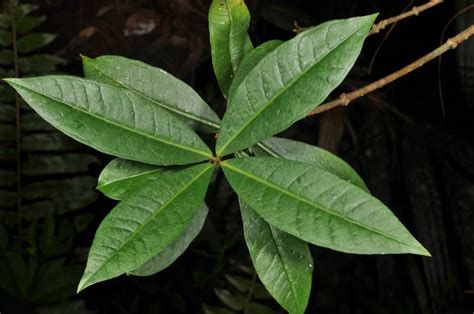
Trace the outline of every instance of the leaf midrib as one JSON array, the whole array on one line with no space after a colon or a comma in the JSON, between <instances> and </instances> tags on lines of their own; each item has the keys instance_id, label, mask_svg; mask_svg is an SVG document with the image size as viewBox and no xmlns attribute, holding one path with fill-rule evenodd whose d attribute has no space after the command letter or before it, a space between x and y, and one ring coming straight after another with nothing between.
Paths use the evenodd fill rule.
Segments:
<instances>
[{"instance_id":1,"label":"leaf midrib","mask_svg":"<svg viewBox=\"0 0 474 314\"><path fill-rule=\"evenodd\" d=\"M289 274L288 270L286 266L285 258L283 256L282 252L280 251L280 247L279 242L275 233L276 231L273 229L276 228L269 223L265 221L264 221L267 225L270 230L272 237L272 239L276 247L278 256L282 262L284 271L286 276L287 277L290 284L290 288L295 299L293 300L299 310L298 295L296 292L295 288L293 285L292 277Z\"/></svg>"},{"instance_id":2,"label":"leaf midrib","mask_svg":"<svg viewBox=\"0 0 474 314\"><path fill-rule=\"evenodd\" d=\"M347 218L336 213L331 211L330 210L303 197L293 194L277 185L267 181L259 177L253 175L233 166L232 166L225 162L221 162L221 166L227 168L231 170L247 177L253 180L269 187L279 192L313 207L335 217L373 232L395 241L413 250L414 248L402 241L390 235L386 234L381 231L377 230L365 225Z\"/></svg>"},{"instance_id":3,"label":"leaf midrib","mask_svg":"<svg viewBox=\"0 0 474 314\"><path fill-rule=\"evenodd\" d=\"M205 125L210 126L216 129L220 130L220 125L214 122L198 116L189 113L167 105L162 102L153 99L145 95L139 91L135 89L130 87L121 81L111 76L103 71L96 65L95 60L89 62L91 62L96 71L100 73L118 84L124 88L145 99L161 108L165 109L172 112L176 114L187 118L191 120L196 121Z\"/></svg>"},{"instance_id":4,"label":"leaf midrib","mask_svg":"<svg viewBox=\"0 0 474 314\"><path fill-rule=\"evenodd\" d=\"M149 134L145 133L129 127L120 124L110 120L107 120L100 116L90 112L78 107L74 106L52 96L48 95L42 94L38 91L20 84L9 81L13 84L37 94L42 97L48 98L54 101L64 105L68 107L73 110L76 110L106 123L128 131L132 133L135 133L156 141L163 143L170 146L177 147L177 148L210 158L211 156L205 152L200 150L168 141L160 137L154 137Z\"/></svg>"},{"instance_id":5,"label":"leaf midrib","mask_svg":"<svg viewBox=\"0 0 474 314\"><path fill-rule=\"evenodd\" d=\"M164 210L171 204L183 193L195 182L200 179L200 177L210 170L214 166L211 164L209 164L191 180L185 185L171 198L167 201L161 205L161 208L153 213L150 217L145 220L143 224L139 226L133 234L125 240L121 246L111 255L102 264L79 288L86 287L86 285L94 276L96 274L104 268L109 261L117 255L118 255L120 250L136 237L145 226L152 221Z\"/></svg>"},{"instance_id":6,"label":"leaf midrib","mask_svg":"<svg viewBox=\"0 0 474 314\"><path fill-rule=\"evenodd\" d=\"M238 129L230 139L218 150L217 155L220 156L225 150L243 131L245 129L257 118L259 117L261 113L269 107L279 97L295 84L303 77L312 69L316 66L320 64L324 59L347 40L358 32L359 32L362 27L361 25L357 30L351 33L341 41L338 45L331 50L324 54L319 61L305 70L297 77L290 82L286 87L281 89L264 104L242 127ZM249 76L248 74L241 83L239 87L244 85L248 80ZM275 48L270 54L275 54L278 52L277 49L281 48L281 44L280 46ZM257 64L258 65L265 59L270 55L265 55ZM319 28L317 27L311 31L313 31Z\"/></svg>"},{"instance_id":7,"label":"leaf midrib","mask_svg":"<svg viewBox=\"0 0 474 314\"><path fill-rule=\"evenodd\" d=\"M97 189L101 190L100 189L108 186L109 185L119 182L124 181L142 176L144 176L152 173L155 172L163 171L163 168L159 168L155 169L139 173L132 175L125 176L115 180L111 180L106 183L101 184L97 186Z\"/></svg>"}]
</instances>

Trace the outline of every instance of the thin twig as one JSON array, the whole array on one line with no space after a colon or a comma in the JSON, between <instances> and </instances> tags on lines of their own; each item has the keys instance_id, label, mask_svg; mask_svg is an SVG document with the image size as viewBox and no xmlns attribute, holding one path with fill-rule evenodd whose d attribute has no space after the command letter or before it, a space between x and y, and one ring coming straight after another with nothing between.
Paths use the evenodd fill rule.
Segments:
<instances>
[{"instance_id":1,"label":"thin twig","mask_svg":"<svg viewBox=\"0 0 474 314\"><path fill-rule=\"evenodd\" d=\"M412 16L418 16L422 12L431 8L443 2L443 0L432 0L422 5L413 7L411 10L403 13L394 17L388 18L381 21L374 25L368 35L370 35L378 33L389 25L396 23L399 21Z\"/></svg>"},{"instance_id":2,"label":"thin twig","mask_svg":"<svg viewBox=\"0 0 474 314\"><path fill-rule=\"evenodd\" d=\"M399 15L385 19L381 21L374 25L368 34L368 36L378 33L385 28L390 25L398 22L406 18L413 16L418 16L422 12L442 3L445 0L431 0L426 3L422 5L414 7L409 11L403 13ZM298 33L305 31L309 27L302 27L298 25L297 21L294 21L294 25L293 32Z\"/></svg>"},{"instance_id":3,"label":"thin twig","mask_svg":"<svg viewBox=\"0 0 474 314\"><path fill-rule=\"evenodd\" d=\"M362 88L349 93L344 93L337 99L319 106L309 113L308 116L318 114L338 106L347 105L354 100L382 87L408 74L432 60L435 59L451 49L455 49L458 45L470 38L474 33L474 25L470 26L456 36L449 39L442 45L435 50L401 69L385 77Z\"/></svg>"},{"instance_id":4,"label":"thin twig","mask_svg":"<svg viewBox=\"0 0 474 314\"><path fill-rule=\"evenodd\" d=\"M21 107L19 94L15 92L15 101L16 123L16 186L17 216L18 237L17 241L20 248L22 245L22 209L21 172L22 169L21 164ZM19 65L18 49L17 40L16 17L16 6L14 1L11 1L10 8L11 19L12 35L13 56L14 64L14 74L17 79L20 76Z\"/></svg>"},{"instance_id":5,"label":"thin twig","mask_svg":"<svg viewBox=\"0 0 474 314\"><path fill-rule=\"evenodd\" d=\"M368 74L370 74L372 71L375 60L377 56L383 45L392 32L396 26L398 22L396 22L392 24L386 33L384 37L376 49L370 62L368 70ZM409 4L403 9L402 13L405 13L409 8L413 4L414 0L411 0Z\"/></svg>"}]
</instances>

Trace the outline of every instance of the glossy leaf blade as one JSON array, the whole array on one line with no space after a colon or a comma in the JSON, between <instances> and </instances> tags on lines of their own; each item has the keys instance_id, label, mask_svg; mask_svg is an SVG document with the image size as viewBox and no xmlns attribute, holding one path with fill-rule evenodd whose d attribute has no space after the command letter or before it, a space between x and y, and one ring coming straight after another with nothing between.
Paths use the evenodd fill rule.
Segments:
<instances>
[{"instance_id":1,"label":"glossy leaf blade","mask_svg":"<svg viewBox=\"0 0 474 314\"><path fill-rule=\"evenodd\" d=\"M195 239L200 232L206 220L208 212L208 208L205 204L198 208L190 223L182 233L169 245L163 250L138 268L130 272L130 274L138 276L149 276L157 273L165 269L178 259L186 250L194 239Z\"/></svg>"},{"instance_id":2,"label":"glossy leaf blade","mask_svg":"<svg viewBox=\"0 0 474 314\"><path fill-rule=\"evenodd\" d=\"M263 58L246 77L235 91L229 101L228 109L223 119L222 127L217 142L217 155L223 156L248 147L279 132L284 130L303 117L316 106L322 103L332 90L340 84L355 62L361 50L363 42L374 21L376 15L372 15L342 20L337 20L324 23L299 34L294 38L282 44Z\"/></svg>"},{"instance_id":3,"label":"glossy leaf blade","mask_svg":"<svg viewBox=\"0 0 474 314\"><path fill-rule=\"evenodd\" d=\"M161 173L165 168L117 158L111 161L101 172L98 180L97 189L109 197L116 200L121 200L138 189L150 185L160 177Z\"/></svg>"},{"instance_id":4,"label":"glossy leaf blade","mask_svg":"<svg viewBox=\"0 0 474 314\"><path fill-rule=\"evenodd\" d=\"M44 47L53 41L57 36L53 34L41 33L31 33L26 35L25 35L18 40L18 49L20 53L24 54L29 53Z\"/></svg>"},{"instance_id":5,"label":"glossy leaf blade","mask_svg":"<svg viewBox=\"0 0 474 314\"><path fill-rule=\"evenodd\" d=\"M245 202L249 204L257 213L271 224L284 231L313 244L348 253L371 254L406 253L430 255L384 204L363 190L321 169L304 163L269 157L253 157L227 160L221 163L226 177L233 188Z\"/></svg>"},{"instance_id":6,"label":"glossy leaf blade","mask_svg":"<svg viewBox=\"0 0 474 314\"><path fill-rule=\"evenodd\" d=\"M248 35L248 30L250 22L250 14L243 0L214 0L210 6L209 15L209 24L211 51L213 66L222 93L226 96L240 62L245 55L253 49L253 46Z\"/></svg>"},{"instance_id":7,"label":"glossy leaf blade","mask_svg":"<svg viewBox=\"0 0 474 314\"><path fill-rule=\"evenodd\" d=\"M202 204L213 169L213 164L206 163L175 170L169 170L163 173L160 180L137 191L118 204L102 222L97 231L90 251L87 266L78 288L78 292L95 283L116 277L120 275L134 270L170 245L186 228L194 216L198 207Z\"/></svg>"},{"instance_id":8,"label":"glossy leaf blade","mask_svg":"<svg viewBox=\"0 0 474 314\"><path fill-rule=\"evenodd\" d=\"M157 165L174 165L191 163L209 159L213 154L196 133L171 114L129 91L110 85L73 77L63 76L44 76L44 77L21 79L8 79L7 82L14 87L36 112L52 125L71 137L102 152L126 159Z\"/></svg>"},{"instance_id":9,"label":"glossy leaf blade","mask_svg":"<svg viewBox=\"0 0 474 314\"><path fill-rule=\"evenodd\" d=\"M153 184L157 180L159 180L165 168L150 165L121 159L115 159L108 164L103 170L99 176L98 189L106 195L114 199L121 200L141 189ZM130 274L140 276L146 276L154 274L166 268L174 262L178 257L182 255L187 248L201 230L207 216L208 209L205 204L198 209L189 225L168 247L135 270L131 271Z\"/></svg>"},{"instance_id":10,"label":"glossy leaf blade","mask_svg":"<svg viewBox=\"0 0 474 314\"><path fill-rule=\"evenodd\" d=\"M300 161L322 169L347 181L368 192L370 192L362 179L352 167L343 160L335 155L321 148L301 142L288 139L274 137L260 142L264 145L264 149L257 146L254 149L256 156L275 156L290 160Z\"/></svg>"},{"instance_id":11,"label":"glossy leaf blade","mask_svg":"<svg viewBox=\"0 0 474 314\"><path fill-rule=\"evenodd\" d=\"M88 58L83 56L83 65L86 78L116 85L128 89L157 106L175 114L191 127L196 128L213 131L217 130L220 126L221 121L217 115L209 106L190 86L163 70L146 64L140 61L133 60L118 56L102 56L95 59Z\"/></svg>"},{"instance_id":12,"label":"glossy leaf blade","mask_svg":"<svg viewBox=\"0 0 474 314\"><path fill-rule=\"evenodd\" d=\"M260 279L270 293L278 302L283 307L291 313L304 313L307 305L311 289L313 265L313 260L307 243L289 234L278 229L271 225L262 218L251 208L245 202L241 201L240 204L243 222L245 239L255 268Z\"/></svg>"},{"instance_id":13,"label":"glossy leaf blade","mask_svg":"<svg viewBox=\"0 0 474 314\"><path fill-rule=\"evenodd\" d=\"M262 59L276 48L283 43L281 40L271 40L262 44L251 51L245 55L236 72L231 84L229 91L229 97L227 98L232 98L235 91L240 85L246 77L251 70L257 66Z\"/></svg>"}]
</instances>

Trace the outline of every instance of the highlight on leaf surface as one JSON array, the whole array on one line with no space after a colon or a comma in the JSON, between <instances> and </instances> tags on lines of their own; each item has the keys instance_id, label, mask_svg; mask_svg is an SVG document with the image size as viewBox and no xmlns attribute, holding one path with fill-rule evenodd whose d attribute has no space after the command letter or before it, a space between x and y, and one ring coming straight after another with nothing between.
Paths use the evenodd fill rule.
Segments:
<instances>
[{"instance_id":1,"label":"highlight on leaf surface","mask_svg":"<svg viewBox=\"0 0 474 314\"><path fill-rule=\"evenodd\" d=\"M308 244L294 236L280 230L268 223L262 218L249 206L244 201L240 200L240 205L243 223L245 240L255 269L260 279L269 292L278 302L283 308L292 313L304 313L307 305L311 289L312 279L312 275L314 264Z\"/></svg>"},{"instance_id":2,"label":"highlight on leaf surface","mask_svg":"<svg viewBox=\"0 0 474 314\"><path fill-rule=\"evenodd\" d=\"M104 56L94 59L82 57L86 79L64 76L48 76L36 78L6 80L42 118L67 135L102 152L116 156L101 172L97 188L109 197L120 201L99 226L90 251L86 269L78 287L80 291L93 284L125 274L141 276L152 275L166 268L182 254L202 229L209 211L204 199L214 168L220 166L231 186L239 196L245 239L256 272L269 293L290 313L305 313L312 285L313 259L307 242L343 252L362 254L410 253L429 256L428 251L416 240L387 207L371 195L361 177L343 160L320 148L296 141L270 137L289 127L319 104L341 83L356 60L376 15L327 22L299 34L286 42L275 40L266 42L254 49L248 34L250 14L243 0L214 0L208 12L212 60L219 87L228 101L228 109L222 121L195 90L169 73L141 62L117 56ZM55 38L52 34L27 34L28 30L43 22L44 17L28 18L24 16L35 6L20 6L18 12L19 52L28 53L39 49ZM59 146L77 150L77 143L65 137L45 138L43 134L26 135L21 144L35 152L52 151ZM19 58L20 72L31 74L52 69L65 60L49 55L30 55ZM217 297L234 310L269 312L268 308L238 295L234 297L227 290L216 290ZM0 30L0 65L13 65L11 33ZM49 171L79 157L72 154L65 157L36 160ZM193 130L217 133L216 156ZM52 130L34 118L22 126L29 130ZM15 110L0 108L0 121L8 123L14 120ZM64 193L56 179L41 184L52 193ZM23 168L25 176L41 176L46 169L36 170L26 162ZM14 101L14 91L1 86L0 101ZM23 190L28 199L42 198L31 184ZM87 180L69 180L69 185L94 185L94 179L87 176ZM248 294L252 289L241 286L247 282L234 278L230 282ZM82 160L70 171L81 171L93 160ZM257 156L220 160L225 156L233 153L239 157L253 154ZM8 29L9 25L0 13L0 28ZM80 198L76 195L64 201L74 203ZM14 205L14 194L7 197ZM5 178L11 178L11 173L4 172Z\"/></svg>"},{"instance_id":3,"label":"highlight on leaf surface","mask_svg":"<svg viewBox=\"0 0 474 314\"><path fill-rule=\"evenodd\" d=\"M409 253L429 256L428 252L408 231L385 205L365 191L324 170L304 163L269 157L252 157L227 160L221 163L226 177L237 194L267 221L278 228L310 243L346 253L369 254Z\"/></svg>"},{"instance_id":4,"label":"highlight on leaf surface","mask_svg":"<svg viewBox=\"0 0 474 314\"><path fill-rule=\"evenodd\" d=\"M257 157L258 156L278 156L278 157L290 160L300 161L322 169L344 180L357 186L363 190L370 192L362 179L352 167L339 157L321 148L301 142L283 138L274 137L260 142L264 145L264 149L260 146L255 146L253 149Z\"/></svg>"},{"instance_id":5,"label":"highlight on leaf surface","mask_svg":"<svg viewBox=\"0 0 474 314\"><path fill-rule=\"evenodd\" d=\"M211 51L213 65L217 80L223 95L227 98L228 91L236 72L243 57L254 48L248 34L248 30L250 22L250 14L243 0L213 0L209 12L209 27Z\"/></svg>"},{"instance_id":6,"label":"highlight on leaf surface","mask_svg":"<svg viewBox=\"0 0 474 314\"><path fill-rule=\"evenodd\" d=\"M107 84L69 76L43 76L45 77L6 80L38 114L55 127L80 142L90 146L102 152L126 159L157 165L174 165L187 164L210 159L212 155L210 150L197 134L173 115L129 91Z\"/></svg>"},{"instance_id":7,"label":"highlight on leaf surface","mask_svg":"<svg viewBox=\"0 0 474 314\"><path fill-rule=\"evenodd\" d=\"M340 84L354 64L360 52L364 41L377 15L371 15L341 20L329 21L299 34L292 39L280 45L261 59L242 81L229 100L228 109L224 116L216 147L217 155L223 156L251 146L264 139L284 130L303 117L315 107L323 102L330 92Z\"/></svg>"},{"instance_id":8,"label":"highlight on leaf surface","mask_svg":"<svg viewBox=\"0 0 474 314\"><path fill-rule=\"evenodd\" d=\"M112 199L121 200L128 195L145 186L151 184L158 179L161 174L166 168L117 158L111 161L101 172L98 180L97 189Z\"/></svg>"},{"instance_id":9,"label":"highlight on leaf surface","mask_svg":"<svg viewBox=\"0 0 474 314\"><path fill-rule=\"evenodd\" d=\"M181 256L200 232L206 220L208 212L208 208L206 203L198 208L194 216L189 224L183 232L170 244L158 254L154 256L138 268L130 272L129 274L139 276L149 276L157 273L163 270L175 262L177 258Z\"/></svg>"},{"instance_id":10,"label":"highlight on leaf surface","mask_svg":"<svg viewBox=\"0 0 474 314\"><path fill-rule=\"evenodd\" d=\"M207 163L176 169L170 169L163 172L159 180L134 192L116 206L102 222L97 231L90 251L86 268L78 288L78 292L95 283L116 277L135 270L165 249L182 234L194 217L197 209L202 205L213 168L213 164Z\"/></svg>"},{"instance_id":11,"label":"highlight on leaf surface","mask_svg":"<svg viewBox=\"0 0 474 314\"><path fill-rule=\"evenodd\" d=\"M133 92L139 96L159 107L167 110L175 115L192 128L207 131L216 131L220 126L221 121L217 115L212 109L190 86L163 70L146 64L140 61L130 59L118 56L103 56L93 59L82 56L84 72L86 78L118 86L124 88Z\"/></svg>"}]
</instances>

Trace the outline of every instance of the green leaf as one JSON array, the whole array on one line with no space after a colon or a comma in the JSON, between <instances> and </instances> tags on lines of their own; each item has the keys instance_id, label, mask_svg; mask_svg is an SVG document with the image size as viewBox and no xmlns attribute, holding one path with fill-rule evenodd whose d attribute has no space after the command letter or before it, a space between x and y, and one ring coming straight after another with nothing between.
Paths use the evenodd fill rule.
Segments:
<instances>
[{"instance_id":1,"label":"green leaf","mask_svg":"<svg viewBox=\"0 0 474 314\"><path fill-rule=\"evenodd\" d=\"M4 85L0 85L0 101L5 102L10 102L14 101L15 97L15 94L13 89L8 86Z\"/></svg>"},{"instance_id":2,"label":"green leaf","mask_svg":"<svg viewBox=\"0 0 474 314\"><path fill-rule=\"evenodd\" d=\"M76 231L79 232L85 231L89 226L91 222L92 222L94 218L94 214L90 213L83 213L85 214L80 214L74 217L74 223Z\"/></svg>"},{"instance_id":3,"label":"green leaf","mask_svg":"<svg viewBox=\"0 0 474 314\"><path fill-rule=\"evenodd\" d=\"M75 293L75 287L81 276L83 269L83 265L63 265L64 260L54 260L43 265L42 265L37 274L29 296L32 302L36 304L58 303L74 295Z\"/></svg>"},{"instance_id":4,"label":"green leaf","mask_svg":"<svg viewBox=\"0 0 474 314\"><path fill-rule=\"evenodd\" d=\"M10 49L0 49L0 65L9 66L13 64L13 51Z\"/></svg>"},{"instance_id":5,"label":"green leaf","mask_svg":"<svg viewBox=\"0 0 474 314\"><path fill-rule=\"evenodd\" d=\"M274 137L263 141L262 143L266 149L264 150L259 146L254 147L255 154L258 156L269 156L268 150L270 150L272 156L276 156L290 160L300 161L322 169L347 181L368 192L370 192L362 179L352 167L343 160L335 155L321 148L315 146L292 140Z\"/></svg>"},{"instance_id":6,"label":"green leaf","mask_svg":"<svg viewBox=\"0 0 474 314\"><path fill-rule=\"evenodd\" d=\"M248 313L257 314L274 314L275 312L274 310L265 305L257 303L250 303L247 307L247 311ZM295 313L292 311L290 311L290 313Z\"/></svg>"},{"instance_id":7,"label":"green leaf","mask_svg":"<svg viewBox=\"0 0 474 314\"><path fill-rule=\"evenodd\" d=\"M283 308L292 313L304 313L309 297L311 289L313 265L313 260L308 245L304 242L297 238L276 228L268 223L262 218L251 208L246 203L241 201L240 204L244 228L244 235L255 268L260 279L270 293L278 302Z\"/></svg>"},{"instance_id":8,"label":"green leaf","mask_svg":"<svg viewBox=\"0 0 474 314\"><path fill-rule=\"evenodd\" d=\"M38 181L24 185L22 192L23 192L23 197L27 200L47 199L57 197L65 197L70 198L74 195L79 196L84 193L84 189L93 189L96 179L92 176L77 176L75 177Z\"/></svg>"},{"instance_id":9,"label":"green leaf","mask_svg":"<svg viewBox=\"0 0 474 314\"><path fill-rule=\"evenodd\" d=\"M9 31L0 30L0 46L5 47L9 47L12 43L12 33Z\"/></svg>"},{"instance_id":10,"label":"green leaf","mask_svg":"<svg viewBox=\"0 0 474 314\"><path fill-rule=\"evenodd\" d=\"M225 277L230 284L235 288L241 292L247 292L252 289L252 297L258 299L271 299L272 297L267 290L261 283L253 281L252 279L248 279L240 276L234 275L225 275ZM251 269L249 274L253 275L255 270Z\"/></svg>"},{"instance_id":11,"label":"green leaf","mask_svg":"<svg viewBox=\"0 0 474 314\"><path fill-rule=\"evenodd\" d=\"M162 168L136 162L119 159L115 159L106 166L100 175L98 185L98 189L108 196L114 199L121 200L132 194L139 189L141 189L148 185L152 185L154 181L159 180L163 171L167 171ZM206 205L202 205L198 210L190 223L183 232L168 247L135 270L131 271L130 274L140 276L146 276L154 274L166 268L174 262L187 248L201 230L208 213L208 209Z\"/></svg>"},{"instance_id":12,"label":"green leaf","mask_svg":"<svg viewBox=\"0 0 474 314\"><path fill-rule=\"evenodd\" d=\"M8 187L15 186L16 184L17 179L17 175L16 171L6 170L4 170L0 169L0 187Z\"/></svg>"},{"instance_id":13,"label":"green leaf","mask_svg":"<svg viewBox=\"0 0 474 314\"><path fill-rule=\"evenodd\" d=\"M16 19L19 20L23 18L32 12L38 9L39 7L38 5L26 4L21 4L16 7Z\"/></svg>"},{"instance_id":14,"label":"green leaf","mask_svg":"<svg viewBox=\"0 0 474 314\"><path fill-rule=\"evenodd\" d=\"M46 16L37 16L33 17L27 16L17 20L16 25L16 30L18 34L24 34L29 32L35 28L40 25L46 20Z\"/></svg>"},{"instance_id":15,"label":"green leaf","mask_svg":"<svg viewBox=\"0 0 474 314\"><path fill-rule=\"evenodd\" d=\"M410 253L430 256L426 250L408 231L385 205L365 191L319 168L300 162L268 157L253 157L249 158L240 158L223 161L221 165L230 184L243 200L247 203L263 218L271 224L284 231L313 244L348 253L369 254Z\"/></svg>"},{"instance_id":16,"label":"green leaf","mask_svg":"<svg viewBox=\"0 0 474 314\"><path fill-rule=\"evenodd\" d=\"M0 122L6 122L13 123L15 122L16 112L15 106L13 106L9 104L4 103L0 103Z\"/></svg>"},{"instance_id":17,"label":"green leaf","mask_svg":"<svg viewBox=\"0 0 474 314\"><path fill-rule=\"evenodd\" d=\"M329 94L333 90L340 84L355 62L361 50L363 42L377 15L371 15L362 17L327 22L299 34L294 38L282 44L267 55L257 64L236 89L229 101L228 109L224 116L220 133L217 142L217 156L223 156L248 147L279 132L284 130L303 117L315 107L322 103Z\"/></svg>"},{"instance_id":18,"label":"green leaf","mask_svg":"<svg viewBox=\"0 0 474 314\"><path fill-rule=\"evenodd\" d=\"M6 125L0 124L0 142L4 142L11 143L15 141L16 129L14 125Z\"/></svg>"},{"instance_id":19,"label":"green leaf","mask_svg":"<svg viewBox=\"0 0 474 314\"><path fill-rule=\"evenodd\" d=\"M49 44L55 39L57 35L53 34L43 33L32 33L25 35L18 40L18 51L23 54L29 53L39 49Z\"/></svg>"},{"instance_id":20,"label":"green leaf","mask_svg":"<svg viewBox=\"0 0 474 314\"><path fill-rule=\"evenodd\" d=\"M204 314L233 314L236 313L224 307L208 306L210 305L203 304L203 308Z\"/></svg>"},{"instance_id":21,"label":"green leaf","mask_svg":"<svg viewBox=\"0 0 474 314\"><path fill-rule=\"evenodd\" d=\"M222 93L226 96L233 79L235 73L243 57L254 48L248 35L248 30L250 22L250 14L243 0L214 0L210 6L209 17L209 24L211 51L213 66Z\"/></svg>"},{"instance_id":22,"label":"green leaf","mask_svg":"<svg viewBox=\"0 0 474 314\"><path fill-rule=\"evenodd\" d=\"M64 153L59 155L32 155L30 160L25 161L22 165L22 173L26 176L35 176L48 175L63 174L86 173L90 171L89 166L100 163L100 161L94 156L82 153Z\"/></svg>"},{"instance_id":23,"label":"green leaf","mask_svg":"<svg viewBox=\"0 0 474 314\"><path fill-rule=\"evenodd\" d=\"M81 145L74 140L58 132L52 133L34 133L23 136L21 145L23 150L30 152L58 152L77 151L81 149Z\"/></svg>"},{"instance_id":24,"label":"green leaf","mask_svg":"<svg viewBox=\"0 0 474 314\"><path fill-rule=\"evenodd\" d=\"M104 168L99 177L98 182L97 189L112 199L120 200L124 199L126 195L134 192L140 188L150 184L159 179L164 168L136 162L120 159L114 159Z\"/></svg>"},{"instance_id":25,"label":"green leaf","mask_svg":"<svg viewBox=\"0 0 474 314\"><path fill-rule=\"evenodd\" d=\"M14 87L35 111L47 121L67 135L102 152L126 159L159 165L172 165L185 164L210 159L212 154L208 147L193 131L172 115L135 94L123 89L110 85L73 77L63 76L44 76L44 77L21 79L11 79L5 80Z\"/></svg>"},{"instance_id":26,"label":"green leaf","mask_svg":"<svg viewBox=\"0 0 474 314\"><path fill-rule=\"evenodd\" d=\"M7 14L5 13L1 13L0 16L0 28L3 29L10 29L11 27L11 17Z\"/></svg>"},{"instance_id":27,"label":"green leaf","mask_svg":"<svg viewBox=\"0 0 474 314\"><path fill-rule=\"evenodd\" d=\"M0 67L0 78L9 77L13 76L14 74L14 70L10 68L7 69Z\"/></svg>"},{"instance_id":28,"label":"green leaf","mask_svg":"<svg viewBox=\"0 0 474 314\"><path fill-rule=\"evenodd\" d=\"M51 132L58 133L55 128L48 123L35 112L33 111L28 111L30 112L26 112L22 113L21 118L21 130L26 133L31 132Z\"/></svg>"},{"instance_id":29,"label":"green leaf","mask_svg":"<svg viewBox=\"0 0 474 314\"><path fill-rule=\"evenodd\" d=\"M87 266L78 288L78 292L95 283L116 277L122 274L132 271L142 265L170 245L186 228L194 216L198 207L202 204L211 176L213 168L213 164L207 163L178 169L171 169L163 172L159 180L137 191L118 204L102 222L97 231L90 251Z\"/></svg>"},{"instance_id":30,"label":"green leaf","mask_svg":"<svg viewBox=\"0 0 474 314\"><path fill-rule=\"evenodd\" d=\"M39 73L50 73L55 71L57 66L61 64L65 64L66 62L65 60L56 56L52 55L42 54L34 55L26 57L19 58L19 65L21 72L26 74Z\"/></svg>"},{"instance_id":31,"label":"green leaf","mask_svg":"<svg viewBox=\"0 0 474 314\"><path fill-rule=\"evenodd\" d=\"M258 65L262 58L266 56L281 44L282 44L282 40L271 40L262 44L251 51L247 54L245 56L240 64L238 69L233 80L229 90L229 97L227 98L232 98L234 93L236 89L240 85L251 70Z\"/></svg>"},{"instance_id":32,"label":"green leaf","mask_svg":"<svg viewBox=\"0 0 474 314\"><path fill-rule=\"evenodd\" d=\"M227 290L215 289L214 291L217 297L226 305L232 309L236 311L240 311L243 310L247 301L245 297L239 294L234 295L234 294Z\"/></svg>"},{"instance_id":33,"label":"green leaf","mask_svg":"<svg viewBox=\"0 0 474 314\"><path fill-rule=\"evenodd\" d=\"M182 233L170 244L162 251L135 270L131 271L130 274L138 276L149 276L157 273L163 270L169 266L184 253L191 243L197 236L201 230L207 217L208 211L208 207L204 204L203 206L199 207L190 223Z\"/></svg>"},{"instance_id":34,"label":"green leaf","mask_svg":"<svg viewBox=\"0 0 474 314\"><path fill-rule=\"evenodd\" d=\"M163 70L146 64L142 62L117 56L102 56L96 59L92 59L82 56L85 75L87 78L119 86L129 90L157 106L175 114L193 128L200 128L207 131L216 131L220 126L221 121L217 115L209 106L190 86Z\"/></svg>"}]
</instances>

